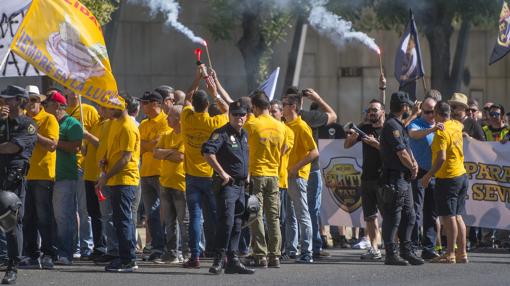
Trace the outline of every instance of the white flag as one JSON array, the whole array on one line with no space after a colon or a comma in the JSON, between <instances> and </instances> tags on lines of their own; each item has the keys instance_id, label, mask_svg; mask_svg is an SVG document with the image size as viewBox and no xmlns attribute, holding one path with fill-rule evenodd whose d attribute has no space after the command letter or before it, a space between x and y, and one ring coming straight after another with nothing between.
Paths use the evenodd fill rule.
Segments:
<instances>
[{"instance_id":1,"label":"white flag","mask_svg":"<svg viewBox=\"0 0 510 286\"><path fill-rule=\"evenodd\" d=\"M280 67L277 67L271 74L267 80L261 84L261 86L257 89L259 90L263 90L266 94L271 102L271 100L273 100L279 75Z\"/></svg>"}]
</instances>

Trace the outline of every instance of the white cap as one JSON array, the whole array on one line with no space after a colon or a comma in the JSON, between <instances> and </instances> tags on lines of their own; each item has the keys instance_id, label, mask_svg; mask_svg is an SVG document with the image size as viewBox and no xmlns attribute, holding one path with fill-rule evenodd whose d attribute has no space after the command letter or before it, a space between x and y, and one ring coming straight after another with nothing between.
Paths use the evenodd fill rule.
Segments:
<instances>
[{"instance_id":1,"label":"white cap","mask_svg":"<svg viewBox=\"0 0 510 286\"><path fill-rule=\"evenodd\" d=\"M29 94L40 94L39 88L37 86L33 85L27 85L25 89L26 89Z\"/></svg>"}]
</instances>

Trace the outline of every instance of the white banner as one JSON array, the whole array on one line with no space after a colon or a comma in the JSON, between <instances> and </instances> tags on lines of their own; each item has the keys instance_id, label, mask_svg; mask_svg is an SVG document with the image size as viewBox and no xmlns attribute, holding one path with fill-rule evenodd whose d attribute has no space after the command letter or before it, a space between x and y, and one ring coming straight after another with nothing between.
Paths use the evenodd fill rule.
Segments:
<instances>
[{"instance_id":1,"label":"white banner","mask_svg":"<svg viewBox=\"0 0 510 286\"><path fill-rule=\"evenodd\" d=\"M36 76L42 75L42 74L20 57L11 52L9 48L13 38L32 0L1 0L0 9L0 77Z\"/></svg>"},{"instance_id":2,"label":"white banner","mask_svg":"<svg viewBox=\"0 0 510 286\"><path fill-rule=\"evenodd\" d=\"M510 230L510 143L502 144L495 142L482 142L472 139L464 139L465 166L469 177L468 197L466 203L466 214L464 218L466 225ZM323 189L321 215L322 223L331 225L360 226L364 225L361 203L361 195L362 148L361 144L357 144L350 149L343 149L343 140L319 140L321 170L323 175Z\"/></svg>"}]
</instances>

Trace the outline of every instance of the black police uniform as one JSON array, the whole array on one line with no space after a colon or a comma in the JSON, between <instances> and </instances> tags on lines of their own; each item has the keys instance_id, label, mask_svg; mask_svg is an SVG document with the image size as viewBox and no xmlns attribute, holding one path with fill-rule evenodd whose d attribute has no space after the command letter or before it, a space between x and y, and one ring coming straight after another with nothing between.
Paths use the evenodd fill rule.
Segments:
<instances>
[{"instance_id":1,"label":"black police uniform","mask_svg":"<svg viewBox=\"0 0 510 286\"><path fill-rule=\"evenodd\" d=\"M381 136L380 151L383 167L381 180L382 186L382 208L381 210L383 218L382 227L382 235L386 250L386 262L394 258L404 264L406 261L399 260L396 254L395 236L398 230L398 235L400 242L400 256L414 264L412 259L407 259L410 254L414 254L411 248L411 235L413 227L415 223L415 212L413 206L413 201L411 183L411 173L409 169L402 164L396 153L405 149L410 154L412 154L409 143L409 137L406 129L403 123L398 118L391 114L384 124Z\"/></svg>"},{"instance_id":2,"label":"black police uniform","mask_svg":"<svg viewBox=\"0 0 510 286\"><path fill-rule=\"evenodd\" d=\"M19 152L14 154L0 154L0 189L16 193L23 203L24 200L26 183L25 176L28 170L29 160L32 154L33 149L37 140L37 132L36 125L32 119L24 115L13 119L9 118L5 119L0 119L0 143L10 142L16 145L20 148ZM11 264L19 262L22 252L22 220L24 209L22 204L18 214L18 223L15 229L6 234L8 249L8 256Z\"/></svg>"}]
</instances>

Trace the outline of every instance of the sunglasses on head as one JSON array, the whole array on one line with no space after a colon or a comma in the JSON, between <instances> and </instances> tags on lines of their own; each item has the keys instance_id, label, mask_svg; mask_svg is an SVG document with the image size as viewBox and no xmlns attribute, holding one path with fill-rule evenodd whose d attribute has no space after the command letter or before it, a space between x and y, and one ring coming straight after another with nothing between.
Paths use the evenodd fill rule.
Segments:
<instances>
[{"instance_id":1,"label":"sunglasses on head","mask_svg":"<svg viewBox=\"0 0 510 286\"><path fill-rule=\"evenodd\" d=\"M435 112L432 110L422 110L422 113L428 115L432 114Z\"/></svg>"}]
</instances>

